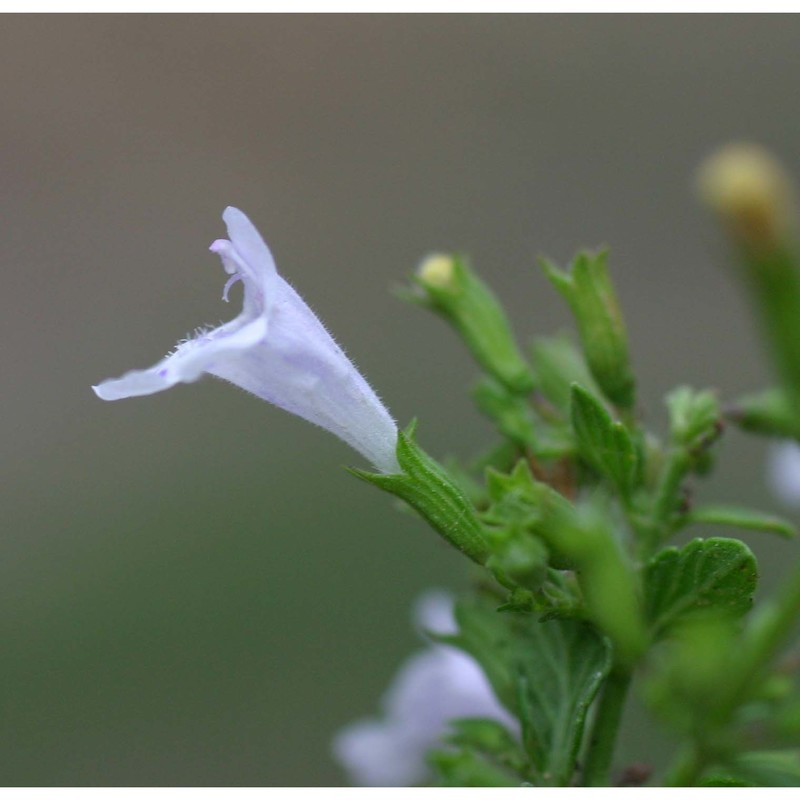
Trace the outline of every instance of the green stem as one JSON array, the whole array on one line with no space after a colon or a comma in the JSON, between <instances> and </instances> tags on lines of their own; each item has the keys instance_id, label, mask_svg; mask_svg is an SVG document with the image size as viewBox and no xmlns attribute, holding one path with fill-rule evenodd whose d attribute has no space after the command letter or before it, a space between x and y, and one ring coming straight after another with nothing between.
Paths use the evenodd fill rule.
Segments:
<instances>
[{"instance_id":1,"label":"green stem","mask_svg":"<svg viewBox=\"0 0 800 800\"><path fill-rule=\"evenodd\" d=\"M797 335L797 320L800 313L800 275L796 242L790 241L764 249L745 251L746 276L760 314L763 327L791 409L795 417L800 413L800 339Z\"/></svg>"},{"instance_id":2,"label":"green stem","mask_svg":"<svg viewBox=\"0 0 800 800\"><path fill-rule=\"evenodd\" d=\"M611 672L605 684L594 721L583 773L583 785L591 787L610 786L610 771L620 722L631 680L631 672L616 666Z\"/></svg>"},{"instance_id":3,"label":"green stem","mask_svg":"<svg viewBox=\"0 0 800 800\"><path fill-rule=\"evenodd\" d=\"M653 510L653 519L656 524L661 525L667 520L673 511L681 483L686 475L688 465L686 452L681 448L675 448L669 453L656 494Z\"/></svg>"},{"instance_id":4,"label":"green stem","mask_svg":"<svg viewBox=\"0 0 800 800\"><path fill-rule=\"evenodd\" d=\"M668 772L664 782L664 786L675 787L689 787L696 786L707 764L706 758L699 748L693 743L686 748L678 757L672 768Z\"/></svg>"},{"instance_id":5,"label":"green stem","mask_svg":"<svg viewBox=\"0 0 800 800\"><path fill-rule=\"evenodd\" d=\"M668 453L655 494L649 521L647 535L643 543L644 547L643 557L648 557L656 550L668 533L670 518L675 510L678 493L682 482L688 470L688 457L684 449L676 447Z\"/></svg>"}]
</instances>

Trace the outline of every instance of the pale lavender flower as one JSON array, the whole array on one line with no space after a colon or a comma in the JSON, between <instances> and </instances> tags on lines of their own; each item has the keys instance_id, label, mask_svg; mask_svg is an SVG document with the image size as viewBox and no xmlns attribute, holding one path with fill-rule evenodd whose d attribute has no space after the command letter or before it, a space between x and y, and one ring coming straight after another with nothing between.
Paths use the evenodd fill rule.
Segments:
<instances>
[{"instance_id":1,"label":"pale lavender flower","mask_svg":"<svg viewBox=\"0 0 800 800\"><path fill-rule=\"evenodd\" d=\"M496 719L514 731L518 728L516 721L499 703L480 667L470 656L450 646L432 642L427 649L412 656L403 665L382 700L382 717L358 720L339 732L333 741L333 751L354 784L365 786L413 786L424 782L430 777L425 756L448 731L450 722L458 718L477 717ZM431 592L422 597L415 610L416 625L434 633L447 634L456 632L452 598L444 592Z\"/></svg>"},{"instance_id":2,"label":"pale lavender flower","mask_svg":"<svg viewBox=\"0 0 800 800\"><path fill-rule=\"evenodd\" d=\"M800 508L800 446L793 441L787 440L772 445L769 451L767 466L767 484L778 499L788 507Z\"/></svg>"},{"instance_id":3,"label":"pale lavender flower","mask_svg":"<svg viewBox=\"0 0 800 800\"><path fill-rule=\"evenodd\" d=\"M372 389L295 290L278 274L272 255L257 230L242 212L229 206L223 214L230 240L217 240L209 248L220 256L229 278L222 294L227 302L229 288L240 279L244 285L243 311L233 320L179 344L171 354L149 369L129 372L120 378L104 381L93 389L101 399L112 400L155 393L181 382L193 382L206 373L228 381L308 421L329 430L367 458L380 472L400 472L395 455L397 431L394 421Z\"/></svg>"}]
</instances>

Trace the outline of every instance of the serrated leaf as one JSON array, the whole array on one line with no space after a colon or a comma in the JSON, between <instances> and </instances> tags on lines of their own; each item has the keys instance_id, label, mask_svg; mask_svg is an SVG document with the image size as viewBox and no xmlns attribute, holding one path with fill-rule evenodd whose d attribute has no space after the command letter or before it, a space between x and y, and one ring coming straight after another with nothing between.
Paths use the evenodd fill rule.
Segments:
<instances>
[{"instance_id":1,"label":"serrated leaf","mask_svg":"<svg viewBox=\"0 0 800 800\"><path fill-rule=\"evenodd\" d=\"M757 581L757 562L748 547L738 540L720 538L694 539L682 548L668 548L656 555L648 564L645 573L646 614L654 634L658 635L688 616L703 611L740 617L750 609Z\"/></svg>"},{"instance_id":2,"label":"serrated leaf","mask_svg":"<svg viewBox=\"0 0 800 800\"><path fill-rule=\"evenodd\" d=\"M627 428L621 423L612 419L610 414L601 401L575 383L572 388L571 419L579 450L584 459L613 483L623 496L629 496L637 481L638 467L638 454Z\"/></svg>"},{"instance_id":3,"label":"serrated leaf","mask_svg":"<svg viewBox=\"0 0 800 800\"><path fill-rule=\"evenodd\" d=\"M459 634L445 640L472 655L482 666L500 701L521 720L526 749L536 768L539 782L549 785L566 785L572 776L582 738L587 711L610 667L609 647L587 624L573 620L552 619L544 623L531 614L498 611L488 601L472 600L456 605Z\"/></svg>"},{"instance_id":4,"label":"serrated leaf","mask_svg":"<svg viewBox=\"0 0 800 800\"><path fill-rule=\"evenodd\" d=\"M749 509L733 506L721 505L697 506L686 516L687 522L724 525L748 530L768 532L773 533L785 538L792 538L797 535L797 531L793 524L780 517Z\"/></svg>"}]
</instances>

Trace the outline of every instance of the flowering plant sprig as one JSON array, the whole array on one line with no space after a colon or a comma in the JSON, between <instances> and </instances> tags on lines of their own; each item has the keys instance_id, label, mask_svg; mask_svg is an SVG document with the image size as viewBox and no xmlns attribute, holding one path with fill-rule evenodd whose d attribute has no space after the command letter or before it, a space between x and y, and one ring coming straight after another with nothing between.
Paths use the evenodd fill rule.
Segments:
<instances>
[{"instance_id":1,"label":"flowering plant sprig","mask_svg":"<svg viewBox=\"0 0 800 800\"><path fill-rule=\"evenodd\" d=\"M702 194L722 216L755 302L776 369L776 386L728 402L714 390L680 386L668 393L662 430L645 428L638 405L627 330L604 254L580 253L566 271L545 260L545 272L574 315L579 337L537 338L528 350L519 345L500 301L464 257L438 254L423 261L406 296L440 315L459 335L483 373L472 394L479 411L494 423L497 440L488 452L467 464L437 460L417 443L414 424L400 432L384 405L299 295L279 275L265 242L241 211L226 209L229 238L212 244L230 277L222 295L239 279L244 285L243 310L234 320L185 342L155 366L94 387L103 400L150 394L210 373L332 432L366 458L375 471L353 467L355 476L394 495L470 561L471 589L456 600L434 603L441 626L425 620L430 648L409 662L384 700L382 716L352 724L336 740L333 751L356 784L375 785L434 783L451 786L749 785L800 785L800 681L795 671L779 659L800 618L800 566L775 594L754 605L759 570L754 554L742 541L721 534L736 528L793 537L795 527L775 515L724 503L696 504L691 486L712 470L726 425L773 436L800 438L800 245L796 242L790 183L781 169L760 151L739 147L711 160L701 173ZM658 721L680 738L680 747L667 768L640 752L637 765L621 763L614 746L632 686ZM800 495L800 450L782 454L783 493ZM717 526L713 536L673 541L699 524Z\"/></svg>"}]
</instances>

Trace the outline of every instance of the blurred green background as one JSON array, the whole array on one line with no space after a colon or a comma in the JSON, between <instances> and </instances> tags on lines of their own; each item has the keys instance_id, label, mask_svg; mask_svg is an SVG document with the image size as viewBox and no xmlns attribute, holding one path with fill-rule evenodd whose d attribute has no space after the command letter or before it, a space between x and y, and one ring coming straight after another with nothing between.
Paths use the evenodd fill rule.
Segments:
<instances>
[{"instance_id":1,"label":"blurred green background","mask_svg":"<svg viewBox=\"0 0 800 800\"><path fill-rule=\"evenodd\" d=\"M239 290L228 307L219 300L225 274L206 246L225 232L219 216L227 203L243 208L267 237L282 271L317 311L403 424L418 415L420 440L432 453L468 455L491 435L465 395L476 371L453 335L437 320L392 298L391 291L430 249L465 250L506 303L522 338L569 326L567 312L534 264L539 252L564 262L579 247L607 243L629 323L646 418L660 425L662 393L678 381L718 387L724 396L761 386L769 373L721 244L691 193L691 172L708 151L731 139L754 139L772 148L800 175L800 18L775 16L4 16L0 30L0 245L4 274L0 368L4 388L0 608L0 782L6 784L312 785L343 782L328 752L336 728L373 710L398 663L416 644L407 618L413 597L425 587L463 585L465 564L419 522L340 468L360 458L324 432L212 379L152 397L105 405L91 393L90 384L154 362L190 330L238 314ZM722 469L699 491L702 497L774 507L763 484L764 445L731 431L722 447ZM670 748L633 713L620 758L641 761ZM752 538L769 585L799 545Z\"/></svg>"}]
</instances>

